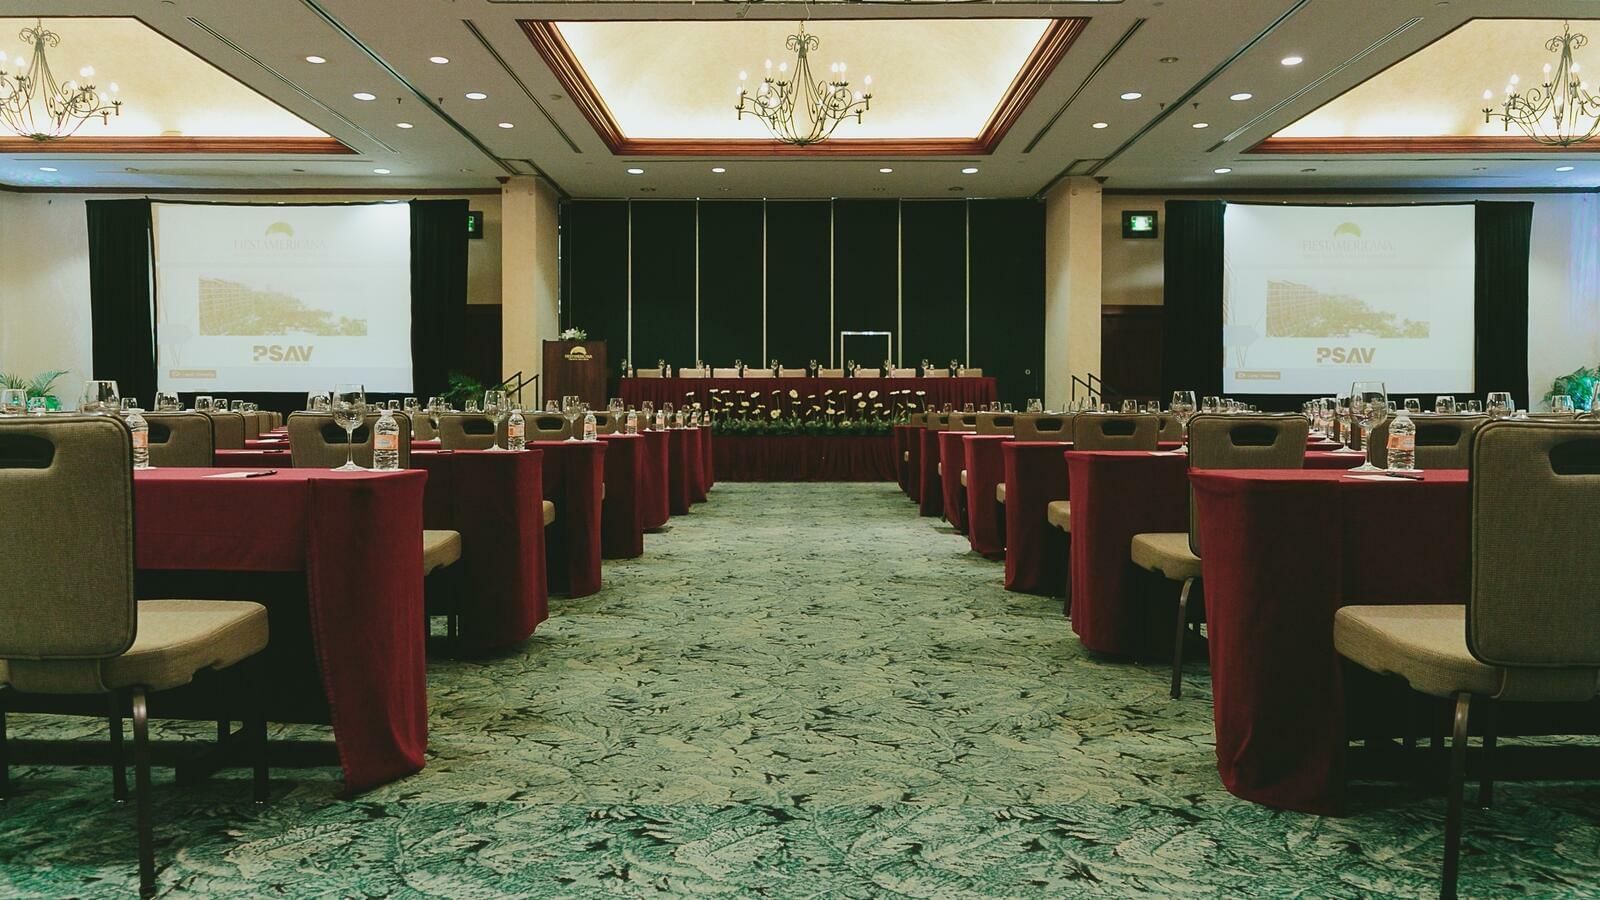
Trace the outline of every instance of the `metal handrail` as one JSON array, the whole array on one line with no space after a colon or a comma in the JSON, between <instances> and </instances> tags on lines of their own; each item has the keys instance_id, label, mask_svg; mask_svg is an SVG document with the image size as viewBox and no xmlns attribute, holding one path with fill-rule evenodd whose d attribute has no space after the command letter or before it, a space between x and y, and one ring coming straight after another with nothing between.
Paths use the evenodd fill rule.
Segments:
<instances>
[{"instance_id":1,"label":"metal handrail","mask_svg":"<svg viewBox=\"0 0 1600 900\"><path fill-rule=\"evenodd\" d=\"M523 405L522 394L522 389L531 383L535 386L535 399L537 404L542 404L542 398L538 392L541 374L535 374L529 378L525 378L522 369L505 377L502 381L502 387L509 393L515 393L514 402L519 405Z\"/></svg>"}]
</instances>

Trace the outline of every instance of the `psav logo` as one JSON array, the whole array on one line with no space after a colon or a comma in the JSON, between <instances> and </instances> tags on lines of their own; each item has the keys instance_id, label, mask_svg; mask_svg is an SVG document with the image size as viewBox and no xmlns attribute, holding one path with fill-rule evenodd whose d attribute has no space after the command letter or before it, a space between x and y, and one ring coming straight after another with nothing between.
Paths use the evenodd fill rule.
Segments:
<instances>
[{"instance_id":1,"label":"psav logo","mask_svg":"<svg viewBox=\"0 0 1600 900\"><path fill-rule=\"evenodd\" d=\"M1337 365L1370 365L1375 357L1375 348L1349 347L1317 347L1316 354L1318 365L1328 364Z\"/></svg>"},{"instance_id":2,"label":"psav logo","mask_svg":"<svg viewBox=\"0 0 1600 900\"><path fill-rule=\"evenodd\" d=\"M254 345L253 350L253 358L256 363L310 363L314 349L314 345Z\"/></svg>"},{"instance_id":3,"label":"psav logo","mask_svg":"<svg viewBox=\"0 0 1600 900\"><path fill-rule=\"evenodd\" d=\"M270 239L275 235L280 235L287 239L292 239L294 236L294 228L286 222L279 221L271 224L265 229L265 237Z\"/></svg>"},{"instance_id":4,"label":"psav logo","mask_svg":"<svg viewBox=\"0 0 1600 900\"><path fill-rule=\"evenodd\" d=\"M1350 222L1344 222L1337 226L1333 231L1333 235L1335 239L1346 236L1358 239L1362 237L1362 232L1360 228L1356 223Z\"/></svg>"}]
</instances>

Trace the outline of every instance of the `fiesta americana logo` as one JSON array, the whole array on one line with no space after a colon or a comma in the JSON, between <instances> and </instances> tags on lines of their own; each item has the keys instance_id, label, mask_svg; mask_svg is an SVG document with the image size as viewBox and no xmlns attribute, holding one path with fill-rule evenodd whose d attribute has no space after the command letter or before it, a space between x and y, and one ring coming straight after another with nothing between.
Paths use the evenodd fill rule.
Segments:
<instances>
[{"instance_id":1,"label":"fiesta americana logo","mask_svg":"<svg viewBox=\"0 0 1600 900\"><path fill-rule=\"evenodd\" d=\"M316 239L296 239L294 226L288 221L279 220L271 223L264 229L260 238L237 238L233 243L235 250L242 251L271 252L315 252L323 249L324 241Z\"/></svg>"},{"instance_id":2,"label":"fiesta americana logo","mask_svg":"<svg viewBox=\"0 0 1600 900\"><path fill-rule=\"evenodd\" d=\"M1397 252L1393 240L1381 238L1364 239L1361 226L1353 221L1343 221L1332 230L1330 237L1321 239L1309 239L1301 241L1302 253L1313 257L1348 256L1368 258L1391 256Z\"/></svg>"}]
</instances>

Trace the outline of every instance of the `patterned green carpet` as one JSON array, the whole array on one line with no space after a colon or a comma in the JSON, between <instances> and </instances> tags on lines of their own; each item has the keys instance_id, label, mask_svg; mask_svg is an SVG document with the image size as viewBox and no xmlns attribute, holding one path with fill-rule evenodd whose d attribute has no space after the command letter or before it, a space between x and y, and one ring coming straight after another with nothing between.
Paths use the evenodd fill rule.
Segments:
<instances>
[{"instance_id":1,"label":"patterned green carpet","mask_svg":"<svg viewBox=\"0 0 1600 900\"><path fill-rule=\"evenodd\" d=\"M276 771L272 802L250 805L247 772L233 771L181 794L157 771L156 810L161 889L173 896L423 897L473 898L698 895L733 897L1428 897L1436 892L1444 802L1392 784L1358 789L1359 815L1337 820L1274 812L1230 797L1215 776L1205 667L1191 667L1184 701L1169 701L1162 672L1087 658L1054 601L1003 592L1000 567L968 553L965 539L916 513L891 485L724 485L666 534L648 537L645 558L606 566L607 590L583 601L554 600L554 615L522 653L486 662L435 661L430 667L432 750L425 772L350 802L337 800L335 770ZM132 810L112 806L105 769L17 767L19 795L0 806L0 896L130 896L133 887ZM1504 784L1494 811L1469 811L1463 896L1600 896L1600 785ZM13 716L16 738L104 734L95 721ZM161 727L158 735L205 737L205 727Z\"/></svg>"}]
</instances>

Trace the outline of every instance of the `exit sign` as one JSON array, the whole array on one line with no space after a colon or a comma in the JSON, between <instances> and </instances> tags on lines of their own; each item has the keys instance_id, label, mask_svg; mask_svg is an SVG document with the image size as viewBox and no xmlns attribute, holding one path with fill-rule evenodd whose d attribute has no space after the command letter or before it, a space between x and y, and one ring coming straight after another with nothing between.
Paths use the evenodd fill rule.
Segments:
<instances>
[{"instance_id":1,"label":"exit sign","mask_svg":"<svg viewBox=\"0 0 1600 900\"><path fill-rule=\"evenodd\" d=\"M468 235L469 239L482 239L484 235L484 214L482 210L468 211Z\"/></svg>"},{"instance_id":2,"label":"exit sign","mask_svg":"<svg viewBox=\"0 0 1600 900\"><path fill-rule=\"evenodd\" d=\"M1155 239L1158 235L1158 213L1154 210L1123 210L1122 215L1122 230L1124 239Z\"/></svg>"}]
</instances>

